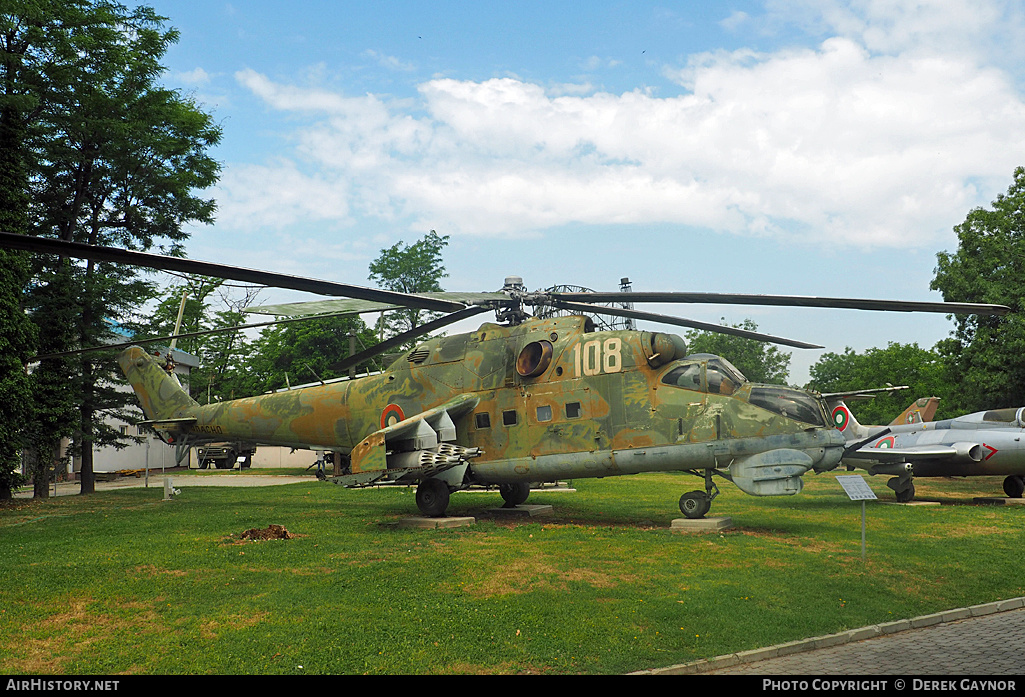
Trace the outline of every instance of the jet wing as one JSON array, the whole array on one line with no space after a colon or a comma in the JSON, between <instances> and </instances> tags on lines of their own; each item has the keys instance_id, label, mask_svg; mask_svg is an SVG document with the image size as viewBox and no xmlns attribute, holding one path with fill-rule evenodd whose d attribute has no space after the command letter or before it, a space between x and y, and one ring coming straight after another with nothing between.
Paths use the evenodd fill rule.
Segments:
<instances>
[{"instance_id":1,"label":"jet wing","mask_svg":"<svg viewBox=\"0 0 1025 697\"><path fill-rule=\"evenodd\" d=\"M928 460L944 460L949 459L979 462L984 458L984 451L981 444L966 442L947 445L942 444L913 446L898 448L876 447L863 447L854 451L849 451L844 454L844 459L870 460L875 462L894 463L904 462L911 463Z\"/></svg>"}]
</instances>

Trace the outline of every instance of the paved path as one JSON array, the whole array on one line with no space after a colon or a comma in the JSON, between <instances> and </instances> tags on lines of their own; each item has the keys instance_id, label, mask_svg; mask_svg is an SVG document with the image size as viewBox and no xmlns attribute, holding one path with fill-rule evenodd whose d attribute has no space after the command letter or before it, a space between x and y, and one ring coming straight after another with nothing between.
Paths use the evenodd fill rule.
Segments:
<instances>
[{"instance_id":1,"label":"paved path","mask_svg":"<svg viewBox=\"0 0 1025 697\"><path fill-rule=\"evenodd\" d=\"M148 483L149 488L163 489L165 476L170 477L175 488L198 486L226 486L245 487L268 486L304 482L317 482L315 476L273 475L253 475L228 472L208 475L190 474L176 474L173 470L161 475L160 470L151 470ZM145 475L138 477L121 477L113 481L97 481L95 485L96 491L104 491L128 488L138 488L147 486ZM80 494L80 482L74 481L57 483L57 496ZM13 495L17 498L31 498L33 493L30 486Z\"/></svg>"},{"instance_id":2,"label":"paved path","mask_svg":"<svg viewBox=\"0 0 1025 697\"><path fill-rule=\"evenodd\" d=\"M910 679L921 676L1025 676L1025 598L1018 598L843 633L657 670L646 672L650 674L674 674L808 676L904 676ZM1025 688L1025 677L1014 687Z\"/></svg>"}]
</instances>

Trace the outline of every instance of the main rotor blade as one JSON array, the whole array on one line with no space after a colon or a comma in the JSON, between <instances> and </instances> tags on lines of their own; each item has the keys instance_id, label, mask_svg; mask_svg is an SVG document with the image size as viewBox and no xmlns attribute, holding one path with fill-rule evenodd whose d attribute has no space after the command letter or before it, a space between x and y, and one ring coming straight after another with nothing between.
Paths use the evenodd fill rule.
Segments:
<instances>
[{"instance_id":1,"label":"main rotor blade","mask_svg":"<svg viewBox=\"0 0 1025 697\"><path fill-rule=\"evenodd\" d=\"M342 372L371 358L403 344L411 339L418 337L472 316L488 311L486 307L470 307L425 324L386 340L359 353L354 354L331 366L332 371Z\"/></svg>"},{"instance_id":2,"label":"main rotor blade","mask_svg":"<svg viewBox=\"0 0 1025 697\"><path fill-rule=\"evenodd\" d=\"M393 304L378 303L350 298L328 298L317 300L283 304L256 306L245 309L246 314L265 314L294 316L346 311L355 313L388 311L403 308ZM509 302L509 296L499 292L468 292L442 291L421 293L419 297L429 298L461 303L465 306L485 304L489 302Z\"/></svg>"},{"instance_id":3,"label":"main rotor blade","mask_svg":"<svg viewBox=\"0 0 1025 697\"><path fill-rule=\"evenodd\" d=\"M551 297L561 300L597 303L618 302L721 304L810 307L910 312L929 312L953 314L1005 315L1012 311L1008 306L988 304L867 299L772 295L691 292L629 292L591 292L587 293L551 292Z\"/></svg>"},{"instance_id":4,"label":"main rotor blade","mask_svg":"<svg viewBox=\"0 0 1025 697\"><path fill-rule=\"evenodd\" d=\"M375 301L407 307L412 307L442 312L450 312L467 307L463 303L321 280L227 265L115 248L96 246L61 240L0 232L0 246L32 252L119 263L162 270L169 270L235 280L326 295L340 296Z\"/></svg>"},{"instance_id":5,"label":"main rotor blade","mask_svg":"<svg viewBox=\"0 0 1025 697\"><path fill-rule=\"evenodd\" d=\"M349 316L357 313L349 312L338 312L326 314L305 316L272 321L212 329L166 336L132 340L127 342L99 345L92 347L36 356L30 359L30 363L36 361L85 353L124 348L132 346L184 338L190 338L288 323L335 317ZM182 353L187 353L176 349Z\"/></svg>"},{"instance_id":6,"label":"main rotor blade","mask_svg":"<svg viewBox=\"0 0 1025 697\"><path fill-rule=\"evenodd\" d=\"M553 304L557 307L578 312L618 316L651 321L706 331L719 333L799 348L821 349L823 346L808 343L722 325L708 323L671 316L639 311L623 308L593 305L580 303L566 302L560 299L553 299Z\"/></svg>"}]
</instances>

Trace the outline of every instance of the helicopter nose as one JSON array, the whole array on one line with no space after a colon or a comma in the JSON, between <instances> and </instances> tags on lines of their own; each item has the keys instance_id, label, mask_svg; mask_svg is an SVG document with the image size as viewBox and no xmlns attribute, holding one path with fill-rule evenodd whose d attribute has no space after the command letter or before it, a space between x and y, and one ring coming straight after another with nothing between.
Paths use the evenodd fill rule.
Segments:
<instances>
[{"instance_id":1,"label":"helicopter nose","mask_svg":"<svg viewBox=\"0 0 1025 697\"><path fill-rule=\"evenodd\" d=\"M816 473L820 473L834 469L839 465L846 445L846 440L842 433L835 429L828 429L826 433L826 443L821 457L817 458L813 468Z\"/></svg>"}]
</instances>

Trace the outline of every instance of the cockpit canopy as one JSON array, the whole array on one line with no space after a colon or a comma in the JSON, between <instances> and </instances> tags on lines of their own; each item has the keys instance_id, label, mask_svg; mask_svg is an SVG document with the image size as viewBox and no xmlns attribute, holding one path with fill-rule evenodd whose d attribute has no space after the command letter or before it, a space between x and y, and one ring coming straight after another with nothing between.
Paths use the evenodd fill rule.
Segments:
<instances>
[{"instance_id":1,"label":"cockpit canopy","mask_svg":"<svg viewBox=\"0 0 1025 697\"><path fill-rule=\"evenodd\" d=\"M663 383L698 391L728 395L733 394L740 386L748 381L742 372L725 359L711 354L694 354L687 357L685 364L672 369L662 379Z\"/></svg>"},{"instance_id":2,"label":"cockpit canopy","mask_svg":"<svg viewBox=\"0 0 1025 697\"><path fill-rule=\"evenodd\" d=\"M735 395L748 381L744 374L724 358L710 354L693 354L667 372L662 378L661 383L682 388L712 394ZM787 418L818 426L826 426L825 414L820 401L808 393L783 386L767 385L751 385L748 392L737 396L751 404L768 410Z\"/></svg>"}]
</instances>

